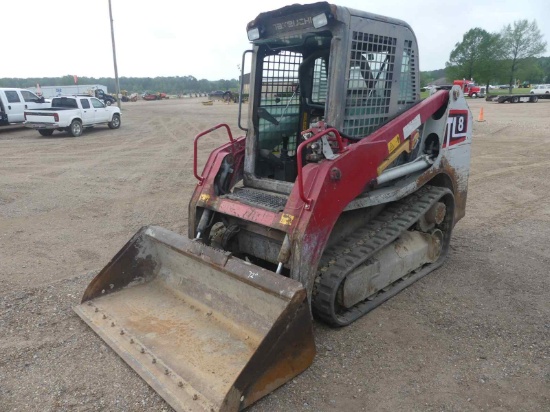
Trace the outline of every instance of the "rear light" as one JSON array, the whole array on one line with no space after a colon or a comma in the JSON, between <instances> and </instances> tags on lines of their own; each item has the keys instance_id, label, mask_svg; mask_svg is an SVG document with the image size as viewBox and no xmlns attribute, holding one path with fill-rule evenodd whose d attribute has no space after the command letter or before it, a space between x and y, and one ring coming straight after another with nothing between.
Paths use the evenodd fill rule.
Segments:
<instances>
[{"instance_id":1,"label":"rear light","mask_svg":"<svg viewBox=\"0 0 550 412\"><path fill-rule=\"evenodd\" d=\"M59 121L59 117L58 113L54 113L53 115L54 117L54 121L58 122Z\"/></svg>"}]
</instances>

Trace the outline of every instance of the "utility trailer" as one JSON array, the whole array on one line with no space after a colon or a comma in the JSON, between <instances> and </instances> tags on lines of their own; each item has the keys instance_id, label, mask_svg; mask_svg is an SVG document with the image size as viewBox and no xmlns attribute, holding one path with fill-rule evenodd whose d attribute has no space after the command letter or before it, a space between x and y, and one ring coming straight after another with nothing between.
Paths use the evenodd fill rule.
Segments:
<instances>
[{"instance_id":1,"label":"utility trailer","mask_svg":"<svg viewBox=\"0 0 550 412\"><path fill-rule=\"evenodd\" d=\"M529 94L515 94L511 95L497 95L489 96L485 99L488 101L492 101L500 103L506 103L504 102L515 103L525 102L536 103L539 98L537 95Z\"/></svg>"}]
</instances>

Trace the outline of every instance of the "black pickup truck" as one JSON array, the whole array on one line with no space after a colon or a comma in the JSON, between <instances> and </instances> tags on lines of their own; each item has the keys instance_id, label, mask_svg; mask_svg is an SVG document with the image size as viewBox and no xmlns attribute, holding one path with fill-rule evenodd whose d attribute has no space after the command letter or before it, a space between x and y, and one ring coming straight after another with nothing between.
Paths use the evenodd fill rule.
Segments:
<instances>
[{"instance_id":1,"label":"black pickup truck","mask_svg":"<svg viewBox=\"0 0 550 412\"><path fill-rule=\"evenodd\" d=\"M116 99L110 95L106 94L102 89L96 89L95 92L95 97L101 100L108 106L109 106L114 103L116 103Z\"/></svg>"}]
</instances>

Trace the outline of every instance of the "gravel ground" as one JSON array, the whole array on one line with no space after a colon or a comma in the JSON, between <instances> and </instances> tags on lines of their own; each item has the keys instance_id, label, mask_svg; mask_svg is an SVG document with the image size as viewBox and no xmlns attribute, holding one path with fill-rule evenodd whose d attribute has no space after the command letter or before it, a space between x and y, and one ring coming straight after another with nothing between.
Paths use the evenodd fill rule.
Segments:
<instances>
[{"instance_id":1,"label":"gravel ground","mask_svg":"<svg viewBox=\"0 0 550 412\"><path fill-rule=\"evenodd\" d=\"M499 104L471 99L470 104L475 120L483 106L486 121L474 123L474 137L467 216L456 226L447 263L349 327L335 330L318 323L314 324L318 354L311 368L252 407L251 411L383 410L389 411L550 411L550 293L548 240L550 236L550 180L547 175L550 164L550 100L532 104ZM31 129L0 130L0 398L0 411L171 411L169 406L71 311L91 279L141 226L152 223L186 234L187 204L195 184L192 174L192 139L197 133L221 122L228 122L237 136L237 105L216 102L213 106L202 106L199 99L125 103L122 129L113 131L99 126L75 140L62 133L45 139ZM211 149L227 138L221 132L201 141L200 157L203 162Z\"/></svg>"}]
</instances>

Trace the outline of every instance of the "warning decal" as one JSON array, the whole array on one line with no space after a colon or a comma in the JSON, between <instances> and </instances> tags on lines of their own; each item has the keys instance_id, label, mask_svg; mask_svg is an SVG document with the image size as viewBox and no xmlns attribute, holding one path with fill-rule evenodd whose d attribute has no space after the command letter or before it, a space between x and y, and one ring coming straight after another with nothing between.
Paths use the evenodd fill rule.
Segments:
<instances>
[{"instance_id":1,"label":"warning decal","mask_svg":"<svg viewBox=\"0 0 550 412\"><path fill-rule=\"evenodd\" d=\"M469 112L466 110L451 110L448 117L444 144L443 143L443 147L453 146L454 145L465 141L468 134L468 128Z\"/></svg>"}]
</instances>

